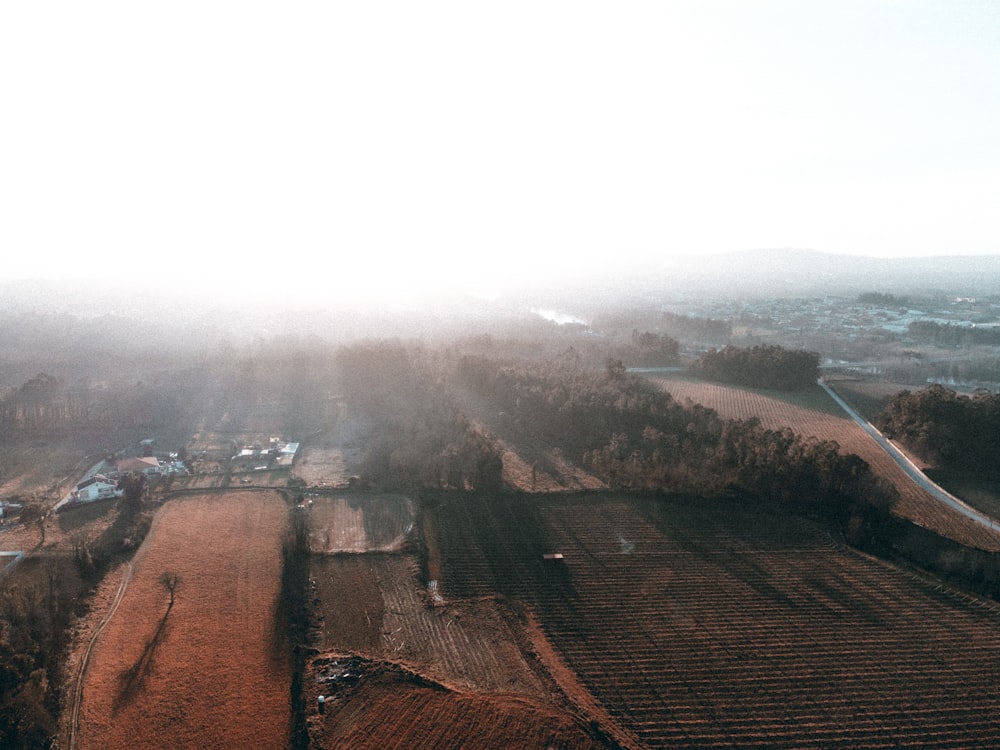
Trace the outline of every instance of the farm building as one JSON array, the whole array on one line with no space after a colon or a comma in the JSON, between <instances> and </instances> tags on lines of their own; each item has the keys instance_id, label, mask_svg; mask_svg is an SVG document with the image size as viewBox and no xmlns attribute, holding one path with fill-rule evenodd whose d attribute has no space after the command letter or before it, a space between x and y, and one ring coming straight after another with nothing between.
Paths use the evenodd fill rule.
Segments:
<instances>
[{"instance_id":1,"label":"farm building","mask_svg":"<svg viewBox=\"0 0 1000 750\"><path fill-rule=\"evenodd\" d=\"M90 502L96 500L121 496L124 493L116 487L116 485L110 482L102 475L95 475L77 484L75 489L72 494L73 500L77 502Z\"/></svg>"},{"instance_id":2,"label":"farm building","mask_svg":"<svg viewBox=\"0 0 1000 750\"><path fill-rule=\"evenodd\" d=\"M127 458L119 460L117 464L117 472L122 473L135 472L150 475L157 475L161 473L161 469L160 462L154 457L151 456L147 457L139 457Z\"/></svg>"},{"instance_id":3,"label":"farm building","mask_svg":"<svg viewBox=\"0 0 1000 750\"><path fill-rule=\"evenodd\" d=\"M280 466L290 466L294 461L295 456L299 448L299 442L290 442L282 445L278 448L277 464Z\"/></svg>"},{"instance_id":4,"label":"farm building","mask_svg":"<svg viewBox=\"0 0 1000 750\"><path fill-rule=\"evenodd\" d=\"M232 461L240 465L258 470L291 465L299 448L299 442L283 442L278 438L270 437L269 448L264 449L257 446L246 447L241 449L232 457Z\"/></svg>"}]
</instances>

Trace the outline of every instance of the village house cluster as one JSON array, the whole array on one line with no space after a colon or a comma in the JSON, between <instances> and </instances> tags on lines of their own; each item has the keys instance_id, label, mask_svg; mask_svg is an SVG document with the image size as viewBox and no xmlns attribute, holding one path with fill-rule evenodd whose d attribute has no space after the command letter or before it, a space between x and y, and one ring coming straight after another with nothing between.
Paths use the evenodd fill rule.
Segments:
<instances>
[{"instance_id":1,"label":"village house cluster","mask_svg":"<svg viewBox=\"0 0 1000 750\"><path fill-rule=\"evenodd\" d=\"M231 457L231 463L234 470L250 470L263 471L271 469L291 466L299 447L299 442L287 442L279 437L271 436L267 448L257 444L241 448Z\"/></svg>"},{"instance_id":2,"label":"village house cluster","mask_svg":"<svg viewBox=\"0 0 1000 750\"><path fill-rule=\"evenodd\" d=\"M107 459L91 469L86 477L76 484L62 504L69 503L82 503L123 496L124 492L119 486L121 478L130 474L141 474L152 480L167 476L184 476L189 474L188 468L176 453L170 453L162 459L152 455L153 440L142 440L141 448L144 455L129 457Z\"/></svg>"}]
</instances>

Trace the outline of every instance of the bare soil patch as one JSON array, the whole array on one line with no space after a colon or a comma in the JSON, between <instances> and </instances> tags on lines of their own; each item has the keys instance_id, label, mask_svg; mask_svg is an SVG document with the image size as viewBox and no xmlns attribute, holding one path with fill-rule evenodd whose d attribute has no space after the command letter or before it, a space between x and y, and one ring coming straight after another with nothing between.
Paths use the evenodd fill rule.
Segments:
<instances>
[{"instance_id":1,"label":"bare soil patch","mask_svg":"<svg viewBox=\"0 0 1000 750\"><path fill-rule=\"evenodd\" d=\"M281 574L281 543L288 516L286 504L275 494L236 493L172 500L159 511L149 534L136 559L133 577L119 610L99 638L86 677L80 727L79 748L197 747L204 748L287 747L289 738L291 666L284 647L277 641L275 618ZM173 571L180 579L173 607L160 576Z\"/></svg>"},{"instance_id":2,"label":"bare soil patch","mask_svg":"<svg viewBox=\"0 0 1000 750\"><path fill-rule=\"evenodd\" d=\"M309 506L310 546L313 553L332 553L378 551L393 551L401 548L414 526L414 509L412 501L408 497L396 494L370 495L343 494L334 496L318 495L310 498L311 502Z\"/></svg>"},{"instance_id":3,"label":"bare soil patch","mask_svg":"<svg viewBox=\"0 0 1000 750\"><path fill-rule=\"evenodd\" d=\"M371 556L348 554L314 557L311 564L311 576L315 585L318 631L314 636L318 648L325 650L336 648L376 656L384 653L382 636L384 611L379 572Z\"/></svg>"},{"instance_id":4,"label":"bare soil patch","mask_svg":"<svg viewBox=\"0 0 1000 750\"><path fill-rule=\"evenodd\" d=\"M314 713L309 720L311 745L320 749L351 748L355 750L426 749L562 748L568 750L605 748L610 746L578 717L532 700L519 696L470 694L452 690L391 663L369 661L338 654L320 656L312 662L312 679L308 681L311 705L316 706L319 695L329 696L324 714Z\"/></svg>"},{"instance_id":5,"label":"bare soil patch","mask_svg":"<svg viewBox=\"0 0 1000 750\"><path fill-rule=\"evenodd\" d=\"M325 445L321 446L308 446L303 449L301 455L297 457L292 473L293 477L303 480L307 486L315 487L317 486L346 487L348 483L348 470L343 452L339 448Z\"/></svg>"}]
</instances>

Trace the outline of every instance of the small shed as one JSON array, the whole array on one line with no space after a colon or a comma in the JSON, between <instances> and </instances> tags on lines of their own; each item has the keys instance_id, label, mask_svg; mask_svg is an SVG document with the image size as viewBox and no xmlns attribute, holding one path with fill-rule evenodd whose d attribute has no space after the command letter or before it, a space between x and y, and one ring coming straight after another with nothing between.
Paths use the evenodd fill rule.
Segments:
<instances>
[{"instance_id":1,"label":"small shed","mask_svg":"<svg viewBox=\"0 0 1000 750\"><path fill-rule=\"evenodd\" d=\"M544 553L543 556L543 560L548 561L561 561L564 559L564 555L561 553Z\"/></svg>"}]
</instances>

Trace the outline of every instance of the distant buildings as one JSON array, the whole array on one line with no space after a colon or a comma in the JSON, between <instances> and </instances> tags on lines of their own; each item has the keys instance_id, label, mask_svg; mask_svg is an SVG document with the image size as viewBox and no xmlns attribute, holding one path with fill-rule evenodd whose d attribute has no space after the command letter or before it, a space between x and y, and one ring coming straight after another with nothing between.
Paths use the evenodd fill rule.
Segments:
<instances>
[{"instance_id":1,"label":"distant buildings","mask_svg":"<svg viewBox=\"0 0 1000 750\"><path fill-rule=\"evenodd\" d=\"M232 457L232 461L236 468L251 468L255 470L264 470L272 468L291 466L300 446L299 442L285 442L280 438L271 436L268 448L263 448L258 445L241 448Z\"/></svg>"},{"instance_id":2,"label":"distant buildings","mask_svg":"<svg viewBox=\"0 0 1000 750\"><path fill-rule=\"evenodd\" d=\"M132 457L121 459L117 462L117 471L121 474L132 472L140 473L148 475L158 475L162 473L161 466L159 460L152 456L143 456L139 457Z\"/></svg>"}]
</instances>

